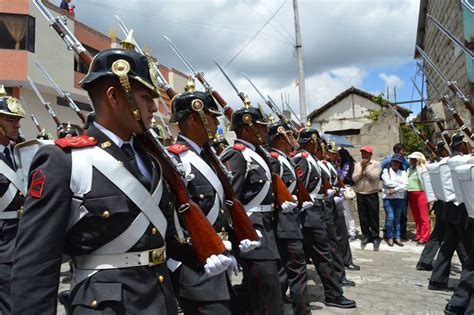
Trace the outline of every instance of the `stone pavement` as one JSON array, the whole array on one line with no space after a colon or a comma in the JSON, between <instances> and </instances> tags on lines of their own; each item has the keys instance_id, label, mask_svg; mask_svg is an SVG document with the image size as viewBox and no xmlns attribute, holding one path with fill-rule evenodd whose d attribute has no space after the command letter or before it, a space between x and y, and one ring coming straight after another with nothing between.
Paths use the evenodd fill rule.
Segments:
<instances>
[{"instance_id":1,"label":"stone pavement","mask_svg":"<svg viewBox=\"0 0 474 315\"><path fill-rule=\"evenodd\" d=\"M356 286L344 288L345 296L356 300L358 307L354 309L340 309L332 307L327 307L323 304L324 296L323 289L313 265L308 265L309 279L309 289L312 312L314 314L419 314L441 314L452 292L431 291L427 289L430 272L424 271L416 271L415 266L423 247L412 241L406 242L404 247L389 247L385 242L381 243L380 252L374 252L372 244L368 244L365 250L360 249L360 240L355 240L351 244L355 264L361 265L361 271L347 271L348 278L356 282ZM449 286L455 286L460 276L461 267L458 258L454 258ZM68 264L63 264L62 268L60 289L66 289L69 283ZM290 305L285 305L285 314L292 314ZM64 309L59 305L58 314L64 314ZM236 283L240 282L240 276L232 281Z\"/></svg>"}]
</instances>

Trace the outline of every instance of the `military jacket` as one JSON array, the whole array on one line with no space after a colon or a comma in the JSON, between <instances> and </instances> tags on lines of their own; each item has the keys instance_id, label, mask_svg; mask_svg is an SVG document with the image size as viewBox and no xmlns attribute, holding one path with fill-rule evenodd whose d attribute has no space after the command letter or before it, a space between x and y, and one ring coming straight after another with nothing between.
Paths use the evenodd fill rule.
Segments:
<instances>
[{"instance_id":1,"label":"military jacket","mask_svg":"<svg viewBox=\"0 0 474 315\"><path fill-rule=\"evenodd\" d=\"M185 167L187 176L190 180L186 183L191 198L201 209L206 216L214 218L212 224L216 231L222 238L227 239L230 232L231 234L228 211L214 186L219 185L222 190L222 186L219 180L212 176L216 176L213 170L203 156L194 150L193 146L188 143L182 136L178 136L176 143L168 148L168 151ZM210 277L204 272L202 268L193 268L188 266L193 264L197 266L197 259L181 266L179 273L179 295L188 299L202 301L230 300L229 283L226 272ZM217 206L217 214L213 215L209 213ZM184 237L187 237L187 233L183 227ZM185 158L186 162L182 160Z\"/></svg>"},{"instance_id":2,"label":"military jacket","mask_svg":"<svg viewBox=\"0 0 474 315\"><path fill-rule=\"evenodd\" d=\"M142 211L112 182L94 167L92 171L92 182L90 191L77 200L71 189L72 151L70 147L61 148L55 145L41 147L31 164L29 188L24 214L20 222L12 276L12 312L16 314L31 314L32 310L38 314L56 314L57 298L60 268L63 254L75 257L89 254L115 238L128 228ZM147 265L135 267L100 270L75 285L71 292L71 302L74 314L101 314L105 313L122 314L176 314L176 307L169 274L165 262L152 266ZM122 150L94 125L88 129L89 140L97 141L96 145L122 163L133 176L139 176ZM165 245L165 240L153 225L149 224L138 236L138 240L127 252L137 252L160 248ZM135 149L140 155L151 174L151 192L157 186L161 178L161 171L158 163L148 156L141 146L136 144ZM172 218L169 192L164 191L159 205L167 218ZM166 239L174 238L173 220L168 220ZM72 142L79 138L70 138Z\"/></svg>"},{"instance_id":3,"label":"military jacket","mask_svg":"<svg viewBox=\"0 0 474 315\"><path fill-rule=\"evenodd\" d=\"M15 238L17 233L19 218L14 218L12 219L0 219L0 263L9 263L13 262L13 258L15 243ZM17 191L13 199L5 208L4 212L21 214L24 201L24 197L20 190ZM5 195L10 186L13 185L0 169L0 198L6 197ZM8 165L4 154L0 153L0 159L6 164L5 167L9 167L11 169Z\"/></svg>"},{"instance_id":4,"label":"military jacket","mask_svg":"<svg viewBox=\"0 0 474 315\"><path fill-rule=\"evenodd\" d=\"M232 184L238 198L245 207L247 205L258 196L261 191L267 187L267 191L260 205L267 206L272 206L274 202L273 191L271 183L271 174L258 162L254 159L247 160L244 156L244 151L249 150L256 151L247 143L237 139L234 145L227 148L221 155L221 160L224 165L232 175ZM280 259L277 248L273 226L273 213L271 212L256 212L248 213L255 228L261 236L261 246L247 253L241 253L240 257L245 259L266 260L276 260ZM258 150L264 150L260 147ZM264 151L260 154L266 154Z\"/></svg>"},{"instance_id":5,"label":"military jacket","mask_svg":"<svg viewBox=\"0 0 474 315\"><path fill-rule=\"evenodd\" d=\"M297 195L296 180L296 171L294 163L287 157L285 153L271 147L270 152L270 161L272 165L273 172L280 176L293 195ZM299 209L297 206L293 211L284 213L279 208L276 212L276 227L275 231L277 238L294 239L303 239L299 217Z\"/></svg>"}]
</instances>

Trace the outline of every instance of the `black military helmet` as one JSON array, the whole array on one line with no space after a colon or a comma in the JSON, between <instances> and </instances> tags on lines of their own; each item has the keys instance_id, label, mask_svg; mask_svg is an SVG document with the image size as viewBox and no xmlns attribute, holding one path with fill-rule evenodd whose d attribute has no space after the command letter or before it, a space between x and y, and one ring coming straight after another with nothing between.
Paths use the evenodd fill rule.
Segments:
<instances>
[{"instance_id":1,"label":"black military helmet","mask_svg":"<svg viewBox=\"0 0 474 315\"><path fill-rule=\"evenodd\" d=\"M451 142L451 147L453 150L457 150L458 146L463 143L468 143L468 138L463 135L465 134L461 133L456 133L452 135Z\"/></svg>"},{"instance_id":2,"label":"black military helmet","mask_svg":"<svg viewBox=\"0 0 474 315\"><path fill-rule=\"evenodd\" d=\"M300 143L305 143L311 140L314 140L316 141L321 138L320 137L319 133L317 130L317 129L311 127L307 127L300 130L299 133L297 141Z\"/></svg>"},{"instance_id":3,"label":"black military helmet","mask_svg":"<svg viewBox=\"0 0 474 315\"><path fill-rule=\"evenodd\" d=\"M449 151L448 148L448 147L444 141L438 141L436 148L436 152L439 153L440 153L444 150Z\"/></svg>"},{"instance_id":4,"label":"black military helmet","mask_svg":"<svg viewBox=\"0 0 474 315\"><path fill-rule=\"evenodd\" d=\"M289 127L285 124L280 121L276 121L278 122L274 122L269 125L269 139L268 137L269 142L272 142L278 135L282 135L286 133L291 133L291 131Z\"/></svg>"},{"instance_id":5,"label":"black military helmet","mask_svg":"<svg viewBox=\"0 0 474 315\"><path fill-rule=\"evenodd\" d=\"M171 108L172 112L170 120L171 123L179 122L189 114L193 112L196 112L202 109L206 112L212 113L218 116L222 115L216 103L211 94L207 92L195 91L192 88L187 91L177 95L172 99L171 104Z\"/></svg>"},{"instance_id":6,"label":"black military helmet","mask_svg":"<svg viewBox=\"0 0 474 315\"><path fill-rule=\"evenodd\" d=\"M129 78L139 82L154 92L155 96L159 95L156 79L156 75L153 68L149 66L149 61L146 56L134 51L118 48L112 48L101 51L97 54L92 61L91 65L85 77L80 82L81 87L88 91L94 81L104 76L113 77L118 77L117 74L127 74Z\"/></svg>"},{"instance_id":7,"label":"black military helmet","mask_svg":"<svg viewBox=\"0 0 474 315\"><path fill-rule=\"evenodd\" d=\"M24 118L26 114L20 102L17 98L7 95L7 94L3 85L0 85L0 114L2 114L14 117Z\"/></svg>"},{"instance_id":8,"label":"black military helmet","mask_svg":"<svg viewBox=\"0 0 474 315\"><path fill-rule=\"evenodd\" d=\"M221 135L216 135L216 137L212 140L211 145L216 149L220 147L226 147L230 145L226 139L226 138L219 136Z\"/></svg>"},{"instance_id":9,"label":"black military helmet","mask_svg":"<svg viewBox=\"0 0 474 315\"><path fill-rule=\"evenodd\" d=\"M73 137L78 136L81 134L76 128L72 127L70 122L68 122L67 125L60 125L62 126L58 128L58 139L65 138Z\"/></svg>"},{"instance_id":10,"label":"black military helmet","mask_svg":"<svg viewBox=\"0 0 474 315\"><path fill-rule=\"evenodd\" d=\"M251 124L269 125L270 123L267 116L264 113L260 106L256 107L245 106L235 111L232 116L230 131L234 131L241 126L247 126Z\"/></svg>"}]
</instances>

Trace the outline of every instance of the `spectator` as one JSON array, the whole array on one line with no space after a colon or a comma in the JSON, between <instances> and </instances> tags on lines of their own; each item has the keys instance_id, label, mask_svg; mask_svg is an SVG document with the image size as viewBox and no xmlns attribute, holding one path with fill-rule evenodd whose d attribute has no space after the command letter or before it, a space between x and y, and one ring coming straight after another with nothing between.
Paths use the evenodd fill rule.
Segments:
<instances>
[{"instance_id":1,"label":"spectator","mask_svg":"<svg viewBox=\"0 0 474 315\"><path fill-rule=\"evenodd\" d=\"M64 10L69 11L69 3L72 1L70 0L62 0L61 5L60 3L60 8Z\"/></svg>"},{"instance_id":2,"label":"spectator","mask_svg":"<svg viewBox=\"0 0 474 315\"><path fill-rule=\"evenodd\" d=\"M390 167L383 169L382 174L383 188L382 199L386 215L385 224L385 239L390 247L395 243L399 246L404 246L400 239L400 217L402 210L405 206L405 198L408 182L406 171L402 170L402 165L404 157L400 154L394 154L391 159Z\"/></svg>"},{"instance_id":3,"label":"spectator","mask_svg":"<svg viewBox=\"0 0 474 315\"><path fill-rule=\"evenodd\" d=\"M407 172L408 180L408 200L416 225L416 240L421 244L425 244L429 239L430 231L430 227L428 213L429 212L427 199L424 190L423 184L418 174L426 168L426 158L421 152L413 152L408 156L410 163L410 167Z\"/></svg>"},{"instance_id":4,"label":"spectator","mask_svg":"<svg viewBox=\"0 0 474 315\"><path fill-rule=\"evenodd\" d=\"M369 146L362 146L361 153L362 160L356 163L353 172L352 178L356 185L357 202L360 224L363 236L364 237L360 243L363 250L368 243L373 242L375 252L379 250L380 241L379 232L379 207L380 207L378 194L381 170L380 162L372 160L373 149Z\"/></svg>"},{"instance_id":5,"label":"spectator","mask_svg":"<svg viewBox=\"0 0 474 315\"><path fill-rule=\"evenodd\" d=\"M346 149L343 148L338 151L339 157L339 165L337 168L338 176L344 183L346 188L346 192L353 191L352 187L353 185L352 176L354 169L354 159ZM351 193L346 193L343 203L345 219L350 241L354 240L356 236L356 232L355 221L352 214L352 198L349 198Z\"/></svg>"},{"instance_id":6,"label":"spectator","mask_svg":"<svg viewBox=\"0 0 474 315\"><path fill-rule=\"evenodd\" d=\"M71 16L74 17L75 17L75 5L72 5L69 9L68 11Z\"/></svg>"},{"instance_id":7,"label":"spectator","mask_svg":"<svg viewBox=\"0 0 474 315\"><path fill-rule=\"evenodd\" d=\"M405 205L402 210L400 218L400 231L401 235L400 235L402 240L408 240L406 233L407 223L407 215L408 199L406 193L404 198L405 202ZM406 154L406 149L405 145L401 143L398 143L393 146L393 150L394 154L402 154L403 158L402 168L400 169L407 171L410 166L409 161L405 158ZM391 156L384 158L381 166L382 170L389 167L391 160Z\"/></svg>"}]
</instances>

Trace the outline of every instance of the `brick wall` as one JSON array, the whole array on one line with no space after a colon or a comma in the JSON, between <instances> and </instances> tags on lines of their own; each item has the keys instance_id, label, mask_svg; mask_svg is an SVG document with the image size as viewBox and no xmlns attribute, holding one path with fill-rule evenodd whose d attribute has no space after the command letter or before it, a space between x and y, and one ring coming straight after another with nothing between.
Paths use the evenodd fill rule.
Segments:
<instances>
[{"instance_id":1,"label":"brick wall","mask_svg":"<svg viewBox=\"0 0 474 315\"><path fill-rule=\"evenodd\" d=\"M431 20L426 19L425 25L424 44L422 48L445 75L449 79L456 82L464 94L469 97L474 94L474 84L469 83L467 77L466 58L464 53L455 47L451 40L438 29ZM463 39L463 22L462 17L461 4L459 0L429 0L427 4L427 13L431 15L447 28L453 35L460 39ZM424 64L428 74L442 94L452 95L448 88L441 79L428 64ZM471 125L470 114L463 104L451 97L451 102L464 120L466 124ZM458 126L450 114L446 115L448 128L455 128ZM438 98L437 93L428 85L428 90L429 98Z\"/></svg>"}]
</instances>

